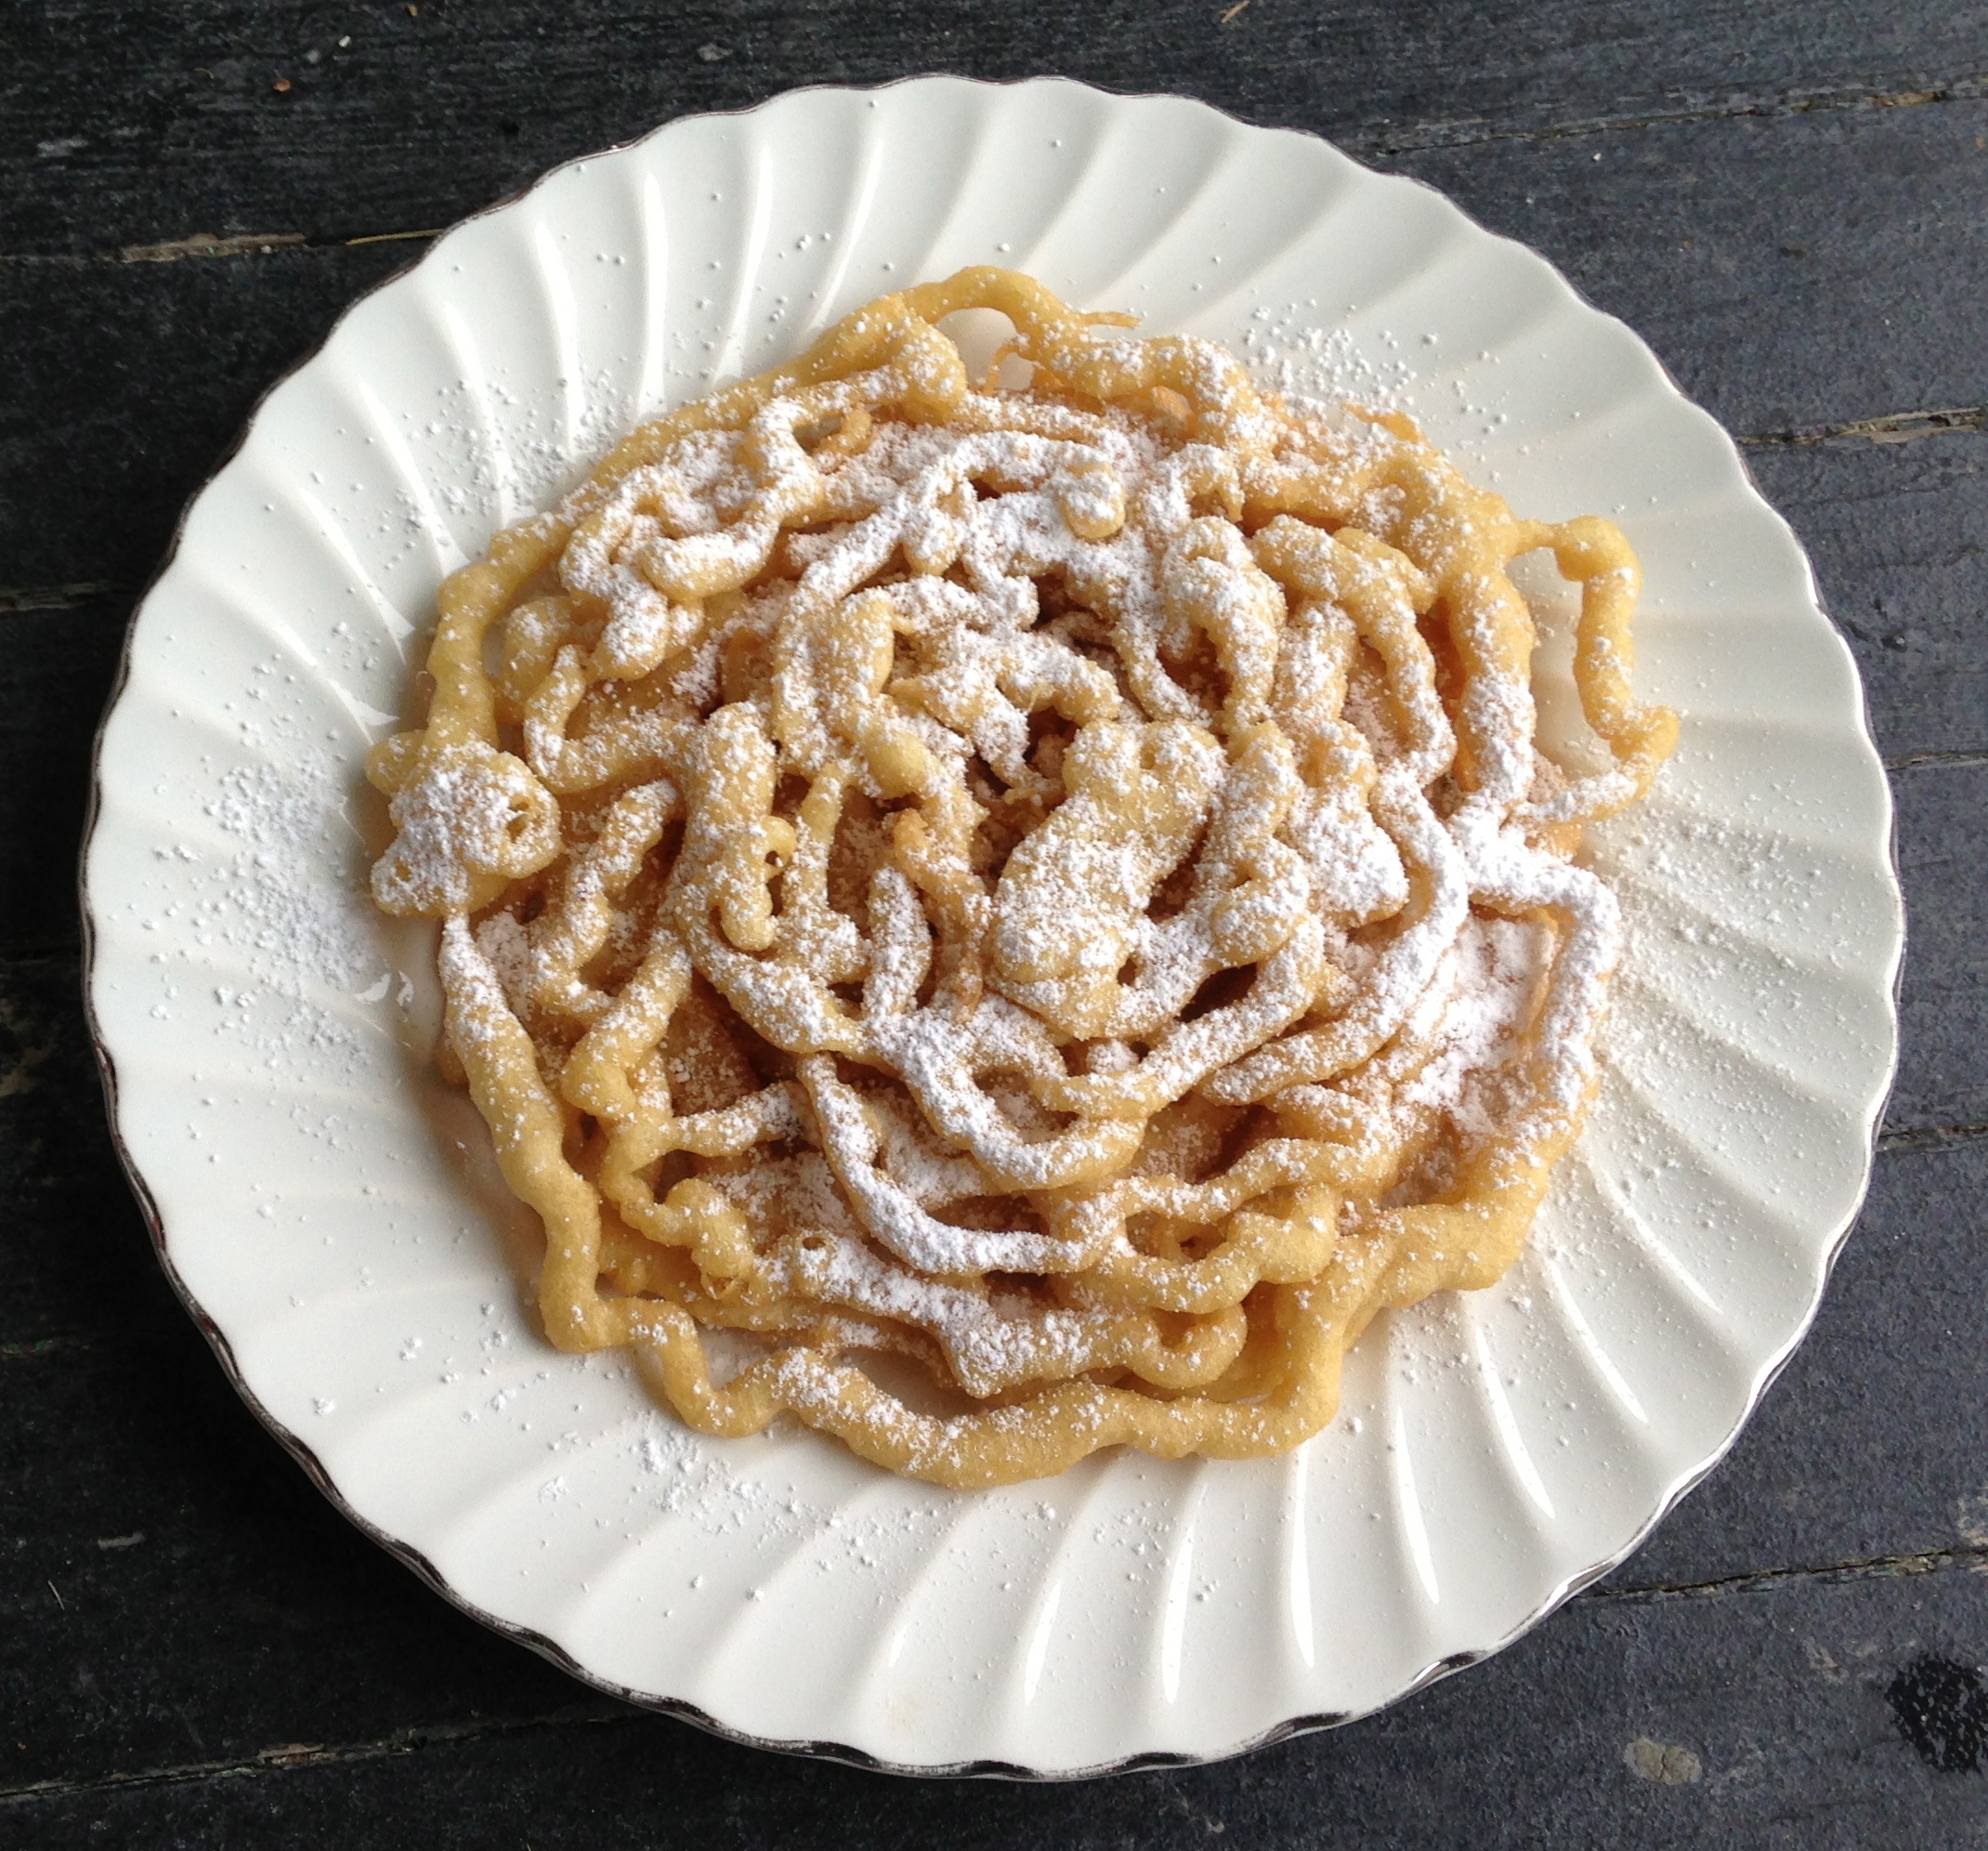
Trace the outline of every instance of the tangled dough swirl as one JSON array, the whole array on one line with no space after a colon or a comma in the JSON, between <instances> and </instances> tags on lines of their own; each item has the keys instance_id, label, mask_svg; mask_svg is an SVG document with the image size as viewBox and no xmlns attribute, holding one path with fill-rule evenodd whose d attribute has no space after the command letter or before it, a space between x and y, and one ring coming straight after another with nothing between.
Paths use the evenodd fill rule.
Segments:
<instances>
[{"instance_id":1,"label":"tangled dough swirl","mask_svg":"<svg viewBox=\"0 0 1988 1851\"><path fill-rule=\"evenodd\" d=\"M469 1085L509 1184L545 1224L539 1300L550 1340L573 1351L630 1344L658 1392L693 1427L739 1436L788 1412L891 1469L964 1488L1053 1473L1103 1446L1235 1457L1288 1450L1331 1418L1343 1351L1380 1308L1495 1280L1511 1263L1586 1109L1620 922L1610 892L1572 859L1583 825L1640 796L1674 742L1675 719L1628 691L1636 561L1608 522L1519 520L1395 416L1326 415L1260 396L1232 357L1207 340L1129 337L1124 318L1076 314L1028 277L981 268L869 304L788 367L728 387L634 432L559 509L510 529L441 589L427 725L384 742L368 763L398 832L373 881L383 909L441 919L446 1062ZM1506 569L1540 547L1582 588L1575 676L1609 768L1570 779L1535 748L1531 616ZM1030 387L974 385L938 322L970 307L1003 312ZM704 1330L748 1333L745 1365L719 1379Z\"/></svg>"}]
</instances>

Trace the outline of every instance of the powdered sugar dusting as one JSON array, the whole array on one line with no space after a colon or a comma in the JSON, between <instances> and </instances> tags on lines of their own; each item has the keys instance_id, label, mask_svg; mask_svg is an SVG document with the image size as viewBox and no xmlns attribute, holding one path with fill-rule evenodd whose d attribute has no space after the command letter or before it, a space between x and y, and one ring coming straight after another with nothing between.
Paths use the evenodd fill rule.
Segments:
<instances>
[{"instance_id":1,"label":"powdered sugar dusting","mask_svg":"<svg viewBox=\"0 0 1988 1851\"><path fill-rule=\"evenodd\" d=\"M512 546L537 562L534 601L508 610L466 578L437 650L432 719L373 761L398 834L373 879L388 912L441 918L451 1044L548 1222L546 1315L566 1343L653 1342L679 1408L739 1404L862 1431L945 1483L968 1467L960 1426L864 1387L844 1353L893 1351L977 1403L1122 1369L1158 1388L1205 1388L1243 1356L1255 1286L1318 1276L1343 1226L1380 1229L1397 1206L1449 1214L1451 1183L1496 1197L1501 1175L1543 1177L1585 1109L1619 924L1606 890L1566 860L1576 832L1624 782L1564 780L1534 748L1528 625L1504 566L1539 540L1397 418L1314 407L1299 386L1346 392L1361 349L1338 336L1288 348L1263 318L1252 358L1289 389L1271 400L1211 342L1140 343L1060 318L1016 340L1063 387L1056 397L974 389L950 349L890 298L837 338L889 341L874 369L747 397L722 429L660 427ZM684 1347L697 1322L772 1345L737 1368ZM1033 1429L1025 1399L973 1415L989 1445ZM1175 1170L1196 1115L1220 1131L1209 1175ZM1569 571L1617 556L1587 529L1557 555ZM1061 1428L1105 1439L1108 1397ZM1493 1209L1504 1254L1524 1234L1517 1206ZM612 1293L568 1274L597 1250ZM680 1254L665 1273L622 1227ZM1192 1403L1193 1419L1236 1419L1218 1396ZM1632 581L1593 568L1617 611ZM1466 1173L1477 1146L1511 1167Z\"/></svg>"}]
</instances>

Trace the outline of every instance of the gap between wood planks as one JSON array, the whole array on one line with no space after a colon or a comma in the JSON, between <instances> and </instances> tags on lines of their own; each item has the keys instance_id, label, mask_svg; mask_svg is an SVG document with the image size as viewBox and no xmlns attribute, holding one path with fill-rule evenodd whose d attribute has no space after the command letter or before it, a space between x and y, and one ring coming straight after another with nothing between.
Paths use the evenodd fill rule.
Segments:
<instances>
[{"instance_id":1,"label":"gap between wood planks","mask_svg":"<svg viewBox=\"0 0 1988 1851\"><path fill-rule=\"evenodd\" d=\"M48 610L59 610L73 608L103 597L114 595L128 588L111 582L76 582L51 585L0 588L0 615Z\"/></svg>"},{"instance_id":2,"label":"gap between wood planks","mask_svg":"<svg viewBox=\"0 0 1988 1851\"><path fill-rule=\"evenodd\" d=\"M1879 445L1898 444L1953 432L1978 432L1988 428L1988 405L1897 413L1836 425L1805 426L1740 437L1736 440L1746 449L1802 448L1846 440L1860 440Z\"/></svg>"},{"instance_id":3,"label":"gap between wood planks","mask_svg":"<svg viewBox=\"0 0 1988 1851\"><path fill-rule=\"evenodd\" d=\"M1866 85L1798 89L1757 97L1741 96L1700 102L1685 100L1650 110L1533 125L1503 124L1482 117L1403 125L1385 123L1346 125L1327 138L1351 151L1380 157L1511 141L1537 143L1633 132L1664 126L1835 112L1863 112L1988 99L1988 74L1970 73L1904 89L1880 90ZM319 238L293 230L223 235L206 231L98 253L0 253L0 263L157 262L258 256L304 249L348 248L384 243L429 241L442 234L439 228L387 230L344 238ZM1225 25L1245 9L1236 6L1222 16Z\"/></svg>"},{"instance_id":4,"label":"gap between wood planks","mask_svg":"<svg viewBox=\"0 0 1988 1851\"><path fill-rule=\"evenodd\" d=\"M412 1727L388 1737L337 1744L284 1744L265 1749L246 1758L178 1764L78 1779L53 1779L0 1789L0 1811L22 1810L38 1803L137 1789L255 1778L297 1768L358 1764L405 1757L433 1748L464 1746L490 1739L575 1727L623 1727L648 1723L656 1713L627 1704L603 1700L525 1717L480 1717L463 1723ZM1988 1545L1960 1545L1911 1555L1865 1558L1834 1565L1785 1568L1685 1583L1590 1589L1568 1605L1612 1605L1727 1597L1768 1591L1799 1582L1836 1584L1988 1569Z\"/></svg>"},{"instance_id":5,"label":"gap between wood planks","mask_svg":"<svg viewBox=\"0 0 1988 1851\"><path fill-rule=\"evenodd\" d=\"M1668 125L1830 112L1877 111L1988 98L1988 75L1968 74L1907 89L1885 91L1861 86L1797 89L1761 97L1735 97L1696 103L1686 101L1646 111L1589 117L1530 126L1501 125L1483 117L1398 127L1384 124L1336 133L1333 138L1351 148L1382 155L1465 147L1500 141L1539 142L1629 132Z\"/></svg>"},{"instance_id":6,"label":"gap between wood planks","mask_svg":"<svg viewBox=\"0 0 1988 1851\"><path fill-rule=\"evenodd\" d=\"M1877 1140L1876 1149L1881 1154L1918 1154L1942 1151L1988 1137L1988 1123L1968 1123L1951 1126L1900 1129L1882 1133Z\"/></svg>"},{"instance_id":7,"label":"gap between wood planks","mask_svg":"<svg viewBox=\"0 0 1988 1851\"><path fill-rule=\"evenodd\" d=\"M447 227L386 231L348 237L313 237L295 231L255 232L224 236L206 230L163 242L128 244L111 251L71 253L0 253L0 263L33 265L155 264L194 259L243 258L305 250L334 250L398 243L425 243L439 237Z\"/></svg>"},{"instance_id":8,"label":"gap between wood planks","mask_svg":"<svg viewBox=\"0 0 1988 1851\"><path fill-rule=\"evenodd\" d=\"M1906 1578L1954 1570L1988 1572L1988 1543L1963 1543L1909 1554L1859 1558L1835 1564L1783 1567L1688 1582L1593 1587L1576 1598L1592 1603L1654 1602L1683 1598L1706 1598L1761 1592L1799 1582L1827 1584Z\"/></svg>"},{"instance_id":9,"label":"gap between wood planks","mask_svg":"<svg viewBox=\"0 0 1988 1851\"><path fill-rule=\"evenodd\" d=\"M70 1333L36 1339L0 1343L0 1362L25 1359L85 1351L101 1346L101 1340L87 1334ZM120 1334L118 1341L121 1346L130 1340Z\"/></svg>"},{"instance_id":10,"label":"gap between wood planks","mask_svg":"<svg viewBox=\"0 0 1988 1851\"><path fill-rule=\"evenodd\" d=\"M1950 751L1936 751L1913 754L1883 761L1886 770L1894 773L1929 768L1978 768L1988 766L1988 749L1964 749Z\"/></svg>"},{"instance_id":11,"label":"gap between wood planks","mask_svg":"<svg viewBox=\"0 0 1988 1851\"><path fill-rule=\"evenodd\" d=\"M411 1728L387 1738L339 1744L285 1744L265 1749L245 1759L188 1763L77 1779L54 1779L0 1789L0 1811L89 1793L101 1794L135 1789L240 1779L297 1768L398 1758L429 1749L570 1726L624 1726L649 1720L653 1713L603 1700L595 1705L573 1706L529 1717L478 1718L465 1723Z\"/></svg>"}]
</instances>

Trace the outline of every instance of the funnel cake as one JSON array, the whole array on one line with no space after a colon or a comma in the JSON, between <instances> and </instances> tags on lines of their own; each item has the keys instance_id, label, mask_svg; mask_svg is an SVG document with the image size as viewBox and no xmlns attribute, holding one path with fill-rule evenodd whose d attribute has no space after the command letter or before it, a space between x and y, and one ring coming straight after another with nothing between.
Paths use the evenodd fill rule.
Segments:
<instances>
[{"instance_id":1,"label":"funnel cake","mask_svg":"<svg viewBox=\"0 0 1988 1851\"><path fill-rule=\"evenodd\" d=\"M1521 520L1394 414L1328 414L1262 396L1232 356L1205 339L1131 337L1126 318L1076 313L1027 276L980 268L868 304L789 366L726 387L634 432L559 508L507 530L440 590L427 724L383 742L368 762L397 831L372 880L383 909L441 920L442 1062L470 1088L508 1184L545 1224L538 1298L548 1338L569 1351L630 1346L657 1393L694 1428L741 1436L788 1413L886 1468L960 1488L1053 1474L1103 1446L1235 1458L1289 1450L1331 1419L1343 1352L1380 1308L1495 1281L1511 1263L1586 1111L1621 922L1612 894L1574 859L1584 825L1640 797L1675 741L1675 718L1629 692L1636 559L1609 522ZM1535 746L1531 615L1507 568L1542 547L1582 589L1575 680L1607 768L1570 776ZM972 381L940 321L967 308L1005 314L1027 387Z\"/></svg>"}]
</instances>

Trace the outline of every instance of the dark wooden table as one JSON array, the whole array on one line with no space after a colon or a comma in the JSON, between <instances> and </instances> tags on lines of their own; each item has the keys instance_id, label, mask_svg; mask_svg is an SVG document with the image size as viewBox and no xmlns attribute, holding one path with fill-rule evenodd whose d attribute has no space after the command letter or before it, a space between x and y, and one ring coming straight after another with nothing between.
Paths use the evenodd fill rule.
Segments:
<instances>
[{"instance_id":1,"label":"dark wooden table","mask_svg":"<svg viewBox=\"0 0 1988 1851\"><path fill-rule=\"evenodd\" d=\"M860 1844L1952 1846L1988 1844L1988 8L1975 0L563 0L14 2L0 20L0 1844L572 1846ZM1254 121L1315 129L1377 165L1423 177L1557 262L1596 302L1627 319L1743 443L1764 490L1798 528L1861 667L1895 793L1911 924L1903 1062L1868 1203L1811 1336L1727 1462L1628 1563L1503 1655L1367 1722L1211 1767L1052 1788L907 1782L747 1751L602 1699L452 1610L338 1517L239 1402L160 1275L108 1141L82 1015L73 879L94 729L137 591L256 398L357 295L416 256L433 230L523 185L549 164L688 112L739 106L807 81L871 82L930 69L1190 92Z\"/></svg>"}]
</instances>

